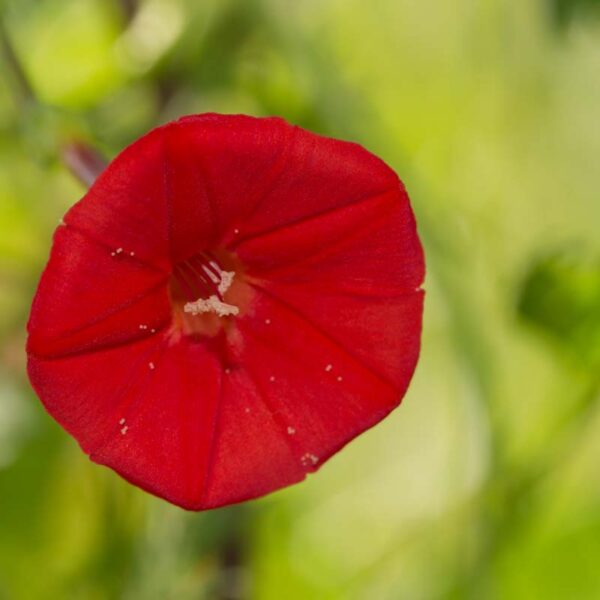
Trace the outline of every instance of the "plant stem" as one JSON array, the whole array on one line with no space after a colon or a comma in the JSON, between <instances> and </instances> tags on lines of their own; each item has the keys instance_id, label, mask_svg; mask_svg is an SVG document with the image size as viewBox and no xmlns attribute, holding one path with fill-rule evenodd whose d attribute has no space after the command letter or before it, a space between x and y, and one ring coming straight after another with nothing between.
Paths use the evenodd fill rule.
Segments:
<instances>
[{"instance_id":1,"label":"plant stem","mask_svg":"<svg viewBox=\"0 0 600 600\"><path fill-rule=\"evenodd\" d=\"M36 96L23 67L19 59L5 27L2 19L0 19L0 51L8 68L12 75L15 85L14 91L16 96L18 96L17 101L19 103L25 102L26 103L36 102Z\"/></svg>"}]
</instances>

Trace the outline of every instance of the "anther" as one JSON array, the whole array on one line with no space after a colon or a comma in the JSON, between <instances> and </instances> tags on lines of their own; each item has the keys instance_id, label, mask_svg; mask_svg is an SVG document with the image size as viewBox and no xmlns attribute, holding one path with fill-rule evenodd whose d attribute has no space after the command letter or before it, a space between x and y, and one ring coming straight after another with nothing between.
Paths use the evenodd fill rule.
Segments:
<instances>
[{"instance_id":1,"label":"anther","mask_svg":"<svg viewBox=\"0 0 600 600\"><path fill-rule=\"evenodd\" d=\"M175 277L183 291L190 300L183 307L184 312L194 316L205 313L214 313L220 317L235 315L239 314L239 308L224 301L224 296L231 286L235 275L234 271L226 271L221 267L216 258L209 254L205 253L190 258L177 266L174 272Z\"/></svg>"}]
</instances>

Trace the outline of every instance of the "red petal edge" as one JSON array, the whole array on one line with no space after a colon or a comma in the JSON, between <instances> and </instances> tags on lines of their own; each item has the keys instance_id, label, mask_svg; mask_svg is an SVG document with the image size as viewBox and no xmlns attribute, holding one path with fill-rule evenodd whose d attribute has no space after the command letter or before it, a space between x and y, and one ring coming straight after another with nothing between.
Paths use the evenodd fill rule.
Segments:
<instances>
[{"instance_id":1,"label":"red petal edge","mask_svg":"<svg viewBox=\"0 0 600 600\"><path fill-rule=\"evenodd\" d=\"M357 144L322 137L274 118L209 114L186 117L156 129L126 148L105 170L81 201L72 207L55 233L51 254L34 299L28 326L28 374L47 411L74 437L92 460L111 468L137 486L186 509L202 510L254 498L302 480L352 439L381 420L400 403L412 377L419 356L423 302L424 259L407 193L392 169ZM168 289L173 266L200 249L224 249L245 267L240 279L249 305L214 337L176 335Z\"/></svg>"}]
</instances>

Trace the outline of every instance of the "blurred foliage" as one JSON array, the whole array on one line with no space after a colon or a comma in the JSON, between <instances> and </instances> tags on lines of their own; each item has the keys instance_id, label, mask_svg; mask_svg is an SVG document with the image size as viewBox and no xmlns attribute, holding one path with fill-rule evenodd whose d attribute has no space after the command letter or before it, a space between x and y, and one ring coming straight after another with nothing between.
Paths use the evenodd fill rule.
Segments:
<instances>
[{"instance_id":1,"label":"blurred foliage","mask_svg":"<svg viewBox=\"0 0 600 600\"><path fill-rule=\"evenodd\" d=\"M0 439L0 599L183 599L213 598L300 599L594 599L600 597L600 484L599 459L600 255L600 24L597 2L582 0L471 1L333 0L1 0L0 5ZM184 114L207 111L276 114L321 133L360 142L397 169L411 194L428 260L427 293L422 358L404 405L380 425L359 438L307 482L258 501L201 514L186 513L127 485L110 471L91 464L43 410L27 383L24 366L24 329L34 288L47 256L52 232L62 214L84 191L59 161L61 147L72 138L88 140L110 157L153 126Z\"/></svg>"},{"instance_id":2,"label":"blurred foliage","mask_svg":"<svg viewBox=\"0 0 600 600\"><path fill-rule=\"evenodd\" d=\"M589 13L595 10L597 16L600 11L600 0L552 0L556 18L558 23L564 26L572 19L582 12L590 14Z\"/></svg>"},{"instance_id":3,"label":"blurred foliage","mask_svg":"<svg viewBox=\"0 0 600 600\"><path fill-rule=\"evenodd\" d=\"M521 315L553 339L559 348L572 353L574 359L581 362L584 366L600 372L600 259L586 262L562 255L555 255L540 261L533 266L525 281L520 297L519 308Z\"/></svg>"}]
</instances>

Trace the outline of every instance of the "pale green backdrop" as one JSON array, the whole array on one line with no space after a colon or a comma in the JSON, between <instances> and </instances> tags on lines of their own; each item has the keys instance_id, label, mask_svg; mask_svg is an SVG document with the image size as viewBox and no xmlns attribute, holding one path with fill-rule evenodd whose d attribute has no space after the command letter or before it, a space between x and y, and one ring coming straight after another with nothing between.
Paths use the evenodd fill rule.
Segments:
<instances>
[{"instance_id":1,"label":"pale green backdrop","mask_svg":"<svg viewBox=\"0 0 600 600\"><path fill-rule=\"evenodd\" d=\"M279 600L432 600L437 599L594 600L600 595L600 2L586 0L0 0L0 431L0 600L139 600L236 599ZM426 304L422 357L404 405L379 426L359 438L304 483L255 502L201 514L186 513L133 488L106 469L92 465L74 443L45 413L29 387L24 371L24 328L32 296L59 218L85 191L57 159L59 146L72 135L88 140L110 157L149 128L182 114L207 111L276 115L324 134L358 141L395 167L411 194L427 256Z\"/></svg>"}]
</instances>

